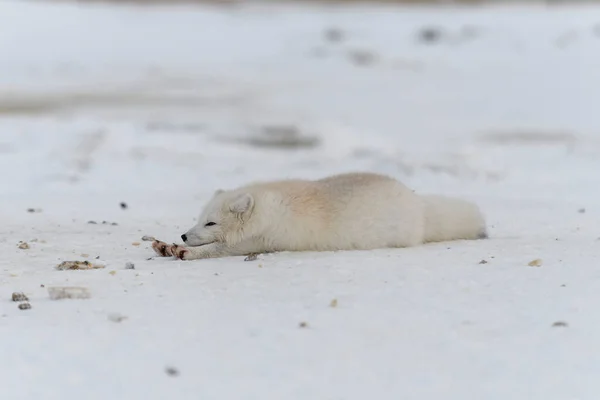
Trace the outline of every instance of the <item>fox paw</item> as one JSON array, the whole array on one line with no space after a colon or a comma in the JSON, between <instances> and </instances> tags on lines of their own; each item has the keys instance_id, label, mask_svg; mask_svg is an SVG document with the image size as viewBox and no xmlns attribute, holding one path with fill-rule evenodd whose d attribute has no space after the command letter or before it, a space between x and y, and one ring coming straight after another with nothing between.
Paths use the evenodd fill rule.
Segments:
<instances>
[{"instance_id":1,"label":"fox paw","mask_svg":"<svg viewBox=\"0 0 600 400\"><path fill-rule=\"evenodd\" d=\"M174 244L173 245L169 247L171 248L169 250L173 256L179 259L183 260L187 259L189 252L189 250L182 246L181 246Z\"/></svg>"},{"instance_id":2,"label":"fox paw","mask_svg":"<svg viewBox=\"0 0 600 400\"><path fill-rule=\"evenodd\" d=\"M173 246L169 245L164 242L156 240L152 243L152 247L156 254L163 257L173 256L173 254L171 250Z\"/></svg>"}]
</instances>

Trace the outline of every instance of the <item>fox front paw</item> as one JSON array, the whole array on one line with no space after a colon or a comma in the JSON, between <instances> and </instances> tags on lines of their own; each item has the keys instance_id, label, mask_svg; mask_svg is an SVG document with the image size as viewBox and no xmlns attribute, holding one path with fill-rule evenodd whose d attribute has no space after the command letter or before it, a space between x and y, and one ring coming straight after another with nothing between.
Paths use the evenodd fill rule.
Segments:
<instances>
[{"instance_id":1,"label":"fox front paw","mask_svg":"<svg viewBox=\"0 0 600 400\"><path fill-rule=\"evenodd\" d=\"M181 246L174 244L173 245L169 247L171 248L169 250L173 256L181 260L184 260L189 259L189 250L182 246Z\"/></svg>"},{"instance_id":2,"label":"fox front paw","mask_svg":"<svg viewBox=\"0 0 600 400\"><path fill-rule=\"evenodd\" d=\"M172 246L167 244L167 243L160 241L156 240L152 243L152 247L156 254L160 256L165 257L173 256L172 250Z\"/></svg>"}]
</instances>

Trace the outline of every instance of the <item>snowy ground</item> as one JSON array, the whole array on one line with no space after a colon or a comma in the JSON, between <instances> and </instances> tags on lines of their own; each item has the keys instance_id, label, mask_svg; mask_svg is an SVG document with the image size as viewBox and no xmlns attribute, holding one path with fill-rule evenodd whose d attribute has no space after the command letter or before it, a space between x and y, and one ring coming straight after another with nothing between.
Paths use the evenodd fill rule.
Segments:
<instances>
[{"instance_id":1,"label":"snowy ground","mask_svg":"<svg viewBox=\"0 0 600 400\"><path fill-rule=\"evenodd\" d=\"M599 300L600 200L600 7L494 7L474 9L277 7L176 8L56 4L0 1L0 251L0 399L332 399L495 399L594 400L600 396ZM418 191L457 195L477 202L488 216L491 238L487 241L442 243L407 249L353 252L266 255L251 263L238 258L184 262L152 257L148 242L133 246L145 234L174 242L189 227L212 191L256 180L290 177L314 178L348 170L368 170L392 174ZM49 300L47 286L84 286L93 294L88 300ZM58 262L75 259L102 262L107 268L90 271L55 271ZM9 297L20 290L30 297L31 310L19 310ZM433 26L432 42L419 40L420 32ZM542 267L528 267L529 261L542 258ZM19 240L29 242L30 250L18 249ZM278 142L269 132L276 131L286 140ZM125 262L135 262L135 270L125 270Z\"/></svg>"}]
</instances>

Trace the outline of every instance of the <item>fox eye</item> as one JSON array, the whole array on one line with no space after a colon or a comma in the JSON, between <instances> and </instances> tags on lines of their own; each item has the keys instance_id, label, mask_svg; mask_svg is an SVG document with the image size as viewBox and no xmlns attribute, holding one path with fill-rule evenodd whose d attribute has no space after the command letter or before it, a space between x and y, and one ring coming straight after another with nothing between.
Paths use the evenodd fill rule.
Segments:
<instances>
[{"instance_id":1,"label":"fox eye","mask_svg":"<svg viewBox=\"0 0 600 400\"><path fill-rule=\"evenodd\" d=\"M216 225L216 223L214 222L209 222L205 224L205 227L207 227Z\"/></svg>"}]
</instances>

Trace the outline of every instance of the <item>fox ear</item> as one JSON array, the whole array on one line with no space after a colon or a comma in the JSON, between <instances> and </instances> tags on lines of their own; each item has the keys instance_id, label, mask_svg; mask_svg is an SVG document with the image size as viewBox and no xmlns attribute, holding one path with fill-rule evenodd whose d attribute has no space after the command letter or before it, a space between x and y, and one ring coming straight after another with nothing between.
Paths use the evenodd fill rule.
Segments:
<instances>
[{"instance_id":1,"label":"fox ear","mask_svg":"<svg viewBox=\"0 0 600 400\"><path fill-rule=\"evenodd\" d=\"M248 212L252 208L254 204L254 200L251 194L246 193L240 195L233 199L229 205L230 211L237 214L242 214Z\"/></svg>"}]
</instances>

